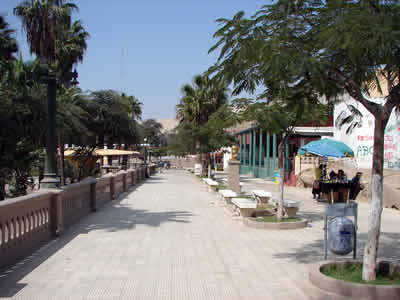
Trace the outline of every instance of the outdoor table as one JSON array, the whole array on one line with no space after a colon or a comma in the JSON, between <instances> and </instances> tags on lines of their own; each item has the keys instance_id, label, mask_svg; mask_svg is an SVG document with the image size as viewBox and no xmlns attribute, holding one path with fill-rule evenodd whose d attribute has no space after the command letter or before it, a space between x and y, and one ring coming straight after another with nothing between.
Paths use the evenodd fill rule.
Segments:
<instances>
[{"instance_id":1,"label":"outdoor table","mask_svg":"<svg viewBox=\"0 0 400 300\"><path fill-rule=\"evenodd\" d=\"M332 203L348 203L349 199L349 195L350 191L353 187L353 183L349 181L321 181L320 184L320 189L321 193L327 195L328 201Z\"/></svg>"}]
</instances>

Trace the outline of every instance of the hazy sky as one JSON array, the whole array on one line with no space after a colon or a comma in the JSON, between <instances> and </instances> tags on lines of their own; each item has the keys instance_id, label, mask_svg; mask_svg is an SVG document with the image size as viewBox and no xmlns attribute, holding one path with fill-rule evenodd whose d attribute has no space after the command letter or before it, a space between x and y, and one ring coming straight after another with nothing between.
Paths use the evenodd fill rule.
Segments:
<instances>
[{"instance_id":1,"label":"hazy sky","mask_svg":"<svg viewBox=\"0 0 400 300\"><path fill-rule=\"evenodd\" d=\"M244 10L249 16L269 1L251 0L205 0L201 1L185 0L144 0L140 1L124 0L85 0L83 1L71 1L79 6L79 11L73 18L82 20L84 26L91 36L88 42L88 49L83 63L78 67L80 87L84 90L115 89L137 97L143 104L143 118L166 118L175 116L175 107L181 95L180 90L181 86L192 81L194 75L204 71L215 62L217 53L207 55L208 49L217 41L211 37L218 28L216 19L222 17L230 18L240 10ZM4 15L11 28L17 29L16 36L25 59L30 58L26 43L25 33L21 32L21 23L13 15L12 10L21 0L0 0L0 14Z\"/></svg>"}]
</instances>

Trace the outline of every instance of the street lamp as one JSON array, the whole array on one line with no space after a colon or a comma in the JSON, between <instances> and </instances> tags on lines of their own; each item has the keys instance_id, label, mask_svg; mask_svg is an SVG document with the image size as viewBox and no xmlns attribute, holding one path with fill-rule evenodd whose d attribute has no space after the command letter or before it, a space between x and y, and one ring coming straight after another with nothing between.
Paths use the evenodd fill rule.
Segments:
<instances>
[{"instance_id":1,"label":"street lamp","mask_svg":"<svg viewBox=\"0 0 400 300\"><path fill-rule=\"evenodd\" d=\"M147 139L148 138L144 138L144 145L143 143L144 147L144 163L145 167L147 164L147 162L146 157L147 159L146 147L147 143L146 145Z\"/></svg>"},{"instance_id":2,"label":"street lamp","mask_svg":"<svg viewBox=\"0 0 400 300\"><path fill-rule=\"evenodd\" d=\"M58 188L60 185L60 181L57 175L56 150L56 100L57 84L64 82L68 82L75 85L78 84L77 78L78 76L76 69L71 72L66 72L63 77L57 78L55 72L50 71L46 71L43 77L45 82L47 83L47 101L47 127L46 150L44 177L41 183L41 187L46 188ZM59 145L60 149L64 145Z\"/></svg>"}]
</instances>

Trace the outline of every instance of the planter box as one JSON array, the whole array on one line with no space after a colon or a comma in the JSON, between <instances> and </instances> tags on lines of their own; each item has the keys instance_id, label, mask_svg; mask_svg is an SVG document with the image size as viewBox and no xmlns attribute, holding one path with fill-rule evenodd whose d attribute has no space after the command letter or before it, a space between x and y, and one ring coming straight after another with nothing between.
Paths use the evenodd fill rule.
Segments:
<instances>
[{"instance_id":1,"label":"planter box","mask_svg":"<svg viewBox=\"0 0 400 300\"><path fill-rule=\"evenodd\" d=\"M361 264L361 261L350 260L345 261L330 261L320 262L312 265L309 270L309 278L312 283L319 288L325 291L338 294L344 296L352 297L360 299L376 300L381 299L400 299L400 285L380 285L368 284L354 283L329 277L321 272L323 268L333 264L340 265L349 264L347 263ZM393 270L396 272L400 272L400 265L386 262L378 262L378 269L381 268Z\"/></svg>"}]
</instances>

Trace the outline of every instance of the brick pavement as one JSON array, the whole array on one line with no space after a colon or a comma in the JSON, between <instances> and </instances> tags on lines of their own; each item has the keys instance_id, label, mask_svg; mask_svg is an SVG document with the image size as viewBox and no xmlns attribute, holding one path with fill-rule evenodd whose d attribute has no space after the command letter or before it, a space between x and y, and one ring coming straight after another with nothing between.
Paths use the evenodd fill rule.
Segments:
<instances>
[{"instance_id":1,"label":"brick pavement","mask_svg":"<svg viewBox=\"0 0 400 300\"><path fill-rule=\"evenodd\" d=\"M311 219L311 227L287 231L257 230L244 226L239 218L234 218L213 193L208 193L199 179L182 171L172 170L153 177L121 197L76 224L61 237L44 246L32 256L13 268L0 274L0 299L160 299L306 299L343 299L331 294L325 294L308 283L307 264L322 259L322 206L310 200L310 191L293 188L288 189L287 195L304 201L300 213ZM390 210L384 210L381 256L393 258L400 236L396 224L400 213ZM244 189L263 188L276 193L276 186L259 179L244 177ZM360 208L360 245L365 241L366 221L365 213L367 206L362 204Z\"/></svg>"}]
</instances>

